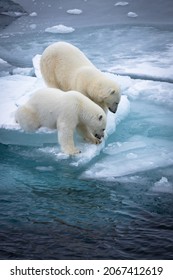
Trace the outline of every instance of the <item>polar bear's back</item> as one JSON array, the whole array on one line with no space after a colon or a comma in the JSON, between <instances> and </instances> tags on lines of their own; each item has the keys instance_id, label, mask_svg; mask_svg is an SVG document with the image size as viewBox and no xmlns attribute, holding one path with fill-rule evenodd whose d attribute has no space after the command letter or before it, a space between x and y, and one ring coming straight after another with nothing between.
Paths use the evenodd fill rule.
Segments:
<instances>
[{"instance_id":1,"label":"polar bear's back","mask_svg":"<svg viewBox=\"0 0 173 280\"><path fill-rule=\"evenodd\" d=\"M68 92L64 92L58 89L52 88L43 88L36 91L28 102L27 104L30 106L34 107L37 111L43 110L43 112L48 113L56 111L57 113L61 111L62 109L65 110L66 110L75 104L75 99L77 103L78 101L78 100L73 98L72 94L71 94Z\"/></svg>"},{"instance_id":2,"label":"polar bear's back","mask_svg":"<svg viewBox=\"0 0 173 280\"><path fill-rule=\"evenodd\" d=\"M84 53L74 46L68 43L64 42L57 42L47 47L43 53L41 58L40 65L42 75L44 79L48 86L58 88L66 91L71 89L74 87L70 83L70 81L74 81L75 72L76 72L82 67L95 67L90 61L84 54Z\"/></svg>"}]
</instances>

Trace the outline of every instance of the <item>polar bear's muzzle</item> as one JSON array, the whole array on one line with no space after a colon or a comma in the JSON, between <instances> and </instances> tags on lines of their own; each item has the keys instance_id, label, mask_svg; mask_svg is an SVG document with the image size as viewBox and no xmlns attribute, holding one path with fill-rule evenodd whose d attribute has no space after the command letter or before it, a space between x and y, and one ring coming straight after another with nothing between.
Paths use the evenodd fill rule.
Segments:
<instances>
[{"instance_id":1,"label":"polar bear's muzzle","mask_svg":"<svg viewBox=\"0 0 173 280\"><path fill-rule=\"evenodd\" d=\"M116 113L118 107L118 103L115 103L111 106L109 106L109 110L113 113Z\"/></svg>"}]
</instances>

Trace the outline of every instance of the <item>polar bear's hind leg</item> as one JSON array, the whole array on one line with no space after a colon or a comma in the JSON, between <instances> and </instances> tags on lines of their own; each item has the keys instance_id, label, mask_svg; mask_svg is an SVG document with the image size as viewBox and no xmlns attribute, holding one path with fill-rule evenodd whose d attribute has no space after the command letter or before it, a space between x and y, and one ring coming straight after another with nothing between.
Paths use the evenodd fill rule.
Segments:
<instances>
[{"instance_id":1,"label":"polar bear's hind leg","mask_svg":"<svg viewBox=\"0 0 173 280\"><path fill-rule=\"evenodd\" d=\"M19 123L19 124L23 130L28 132L32 132L36 130L40 127L40 125L37 114L35 111L27 106L23 106L19 107L16 113L15 118L16 122Z\"/></svg>"}]
</instances>

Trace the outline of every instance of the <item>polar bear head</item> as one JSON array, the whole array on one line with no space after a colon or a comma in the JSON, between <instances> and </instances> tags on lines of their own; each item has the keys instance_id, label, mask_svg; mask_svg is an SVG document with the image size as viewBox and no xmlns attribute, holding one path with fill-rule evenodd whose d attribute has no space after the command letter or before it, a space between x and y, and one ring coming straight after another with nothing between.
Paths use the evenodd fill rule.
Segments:
<instances>
[{"instance_id":1,"label":"polar bear head","mask_svg":"<svg viewBox=\"0 0 173 280\"><path fill-rule=\"evenodd\" d=\"M120 95L120 89L118 85L117 85L115 81L106 78L103 81L103 79L100 81L99 90L98 96L100 100L100 102L104 103L109 110L113 113L116 113L121 96Z\"/></svg>"},{"instance_id":2,"label":"polar bear head","mask_svg":"<svg viewBox=\"0 0 173 280\"><path fill-rule=\"evenodd\" d=\"M119 91L118 91L115 89L112 88L108 90L106 95L104 99L104 101L109 110L113 113L116 113L118 107L119 101L120 103L120 98Z\"/></svg>"},{"instance_id":3,"label":"polar bear head","mask_svg":"<svg viewBox=\"0 0 173 280\"><path fill-rule=\"evenodd\" d=\"M103 136L104 138L104 132L106 128L106 115L102 113L102 115L101 113L98 117L97 115L97 121L96 119L97 123L95 128L94 126L94 130L93 132L95 133L93 133L96 138L101 139Z\"/></svg>"},{"instance_id":4,"label":"polar bear head","mask_svg":"<svg viewBox=\"0 0 173 280\"><path fill-rule=\"evenodd\" d=\"M104 132L106 128L106 115L104 111L100 108L99 109L103 112L93 115L93 116L90 120L89 129L92 134L98 139L100 139L104 137Z\"/></svg>"},{"instance_id":5,"label":"polar bear head","mask_svg":"<svg viewBox=\"0 0 173 280\"><path fill-rule=\"evenodd\" d=\"M117 84L116 81L112 80L109 78L103 73L97 70L93 70L87 73L89 73L87 77L92 74L92 76L88 85L87 90L88 97L91 99L100 106L101 106L104 111L107 112L108 108L111 112L115 113L117 111L118 105L120 101L120 88Z\"/></svg>"}]
</instances>

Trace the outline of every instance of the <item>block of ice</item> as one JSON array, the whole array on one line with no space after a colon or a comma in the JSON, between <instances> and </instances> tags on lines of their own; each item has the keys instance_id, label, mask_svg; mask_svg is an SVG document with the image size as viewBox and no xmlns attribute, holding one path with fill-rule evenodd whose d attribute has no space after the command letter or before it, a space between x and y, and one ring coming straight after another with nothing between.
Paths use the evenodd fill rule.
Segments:
<instances>
[{"instance_id":1,"label":"block of ice","mask_svg":"<svg viewBox=\"0 0 173 280\"><path fill-rule=\"evenodd\" d=\"M152 191L156 192L171 193L173 194L173 184L169 182L167 178L166 177L162 177L159 181L155 182L153 188L152 186Z\"/></svg>"},{"instance_id":2,"label":"block of ice","mask_svg":"<svg viewBox=\"0 0 173 280\"><path fill-rule=\"evenodd\" d=\"M80 9L70 9L66 11L68 12L66 13L74 15L78 15L82 13L82 10Z\"/></svg>"},{"instance_id":3,"label":"block of ice","mask_svg":"<svg viewBox=\"0 0 173 280\"><path fill-rule=\"evenodd\" d=\"M172 142L168 140L161 140L156 138L152 138L141 136L137 137L132 137L126 142L115 143L111 146L105 147L104 152L109 154L91 167L83 173L82 177L87 178L94 178L108 180L113 180L114 178L145 171L153 169L160 167L164 167L173 164L173 151Z\"/></svg>"},{"instance_id":4,"label":"block of ice","mask_svg":"<svg viewBox=\"0 0 173 280\"><path fill-rule=\"evenodd\" d=\"M70 33L75 31L76 30L72 27L70 27L60 24L58 25L54 25L56 26L49 27L45 29L45 32L54 33Z\"/></svg>"},{"instance_id":5,"label":"block of ice","mask_svg":"<svg viewBox=\"0 0 173 280\"><path fill-rule=\"evenodd\" d=\"M128 17L131 17L134 18L139 16L134 12L128 12L127 16L128 14Z\"/></svg>"},{"instance_id":6,"label":"block of ice","mask_svg":"<svg viewBox=\"0 0 173 280\"><path fill-rule=\"evenodd\" d=\"M0 128L11 129L19 129L18 125L15 123L14 118L14 114L16 110L19 105L24 103L35 90L42 86L42 81L41 81L34 77L19 75L11 75L13 76L1 77L0 78L0 89L1 87L0 95L1 99L0 108Z\"/></svg>"},{"instance_id":7,"label":"block of ice","mask_svg":"<svg viewBox=\"0 0 173 280\"><path fill-rule=\"evenodd\" d=\"M38 16L37 15L37 13L35 12L33 12L28 15L32 17Z\"/></svg>"},{"instance_id":8,"label":"block of ice","mask_svg":"<svg viewBox=\"0 0 173 280\"><path fill-rule=\"evenodd\" d=\"M125 2L121 1L123 2L118 2L113 5L116 6L125 6L129 4L130 3L123 1Z\"/></svg>"},{"instance_id":9,"label":"block of ice","mask_svg":"<svg viewBox=\"0 0 173 280\"><path fill-rule=\"evenodd\" d=\"M36 77L38 78L42 78L41 72L40 69L40 63L41 55L38 54L34 56L32 60L33 65Z\"/></svg>"},{"instance_id":10,"label":"block of ice","mask_svg":"<svg viewBox=\"0 0 173 280\"><path fill-rule=\"evenodd\" d=\"M18 67L16 69L15 67L12 71L12 75L22 75L29 76L33 76L34 72L33 68L28 68L30 67L26 68L22 68Z\"/></svg>"}]
</instances>

